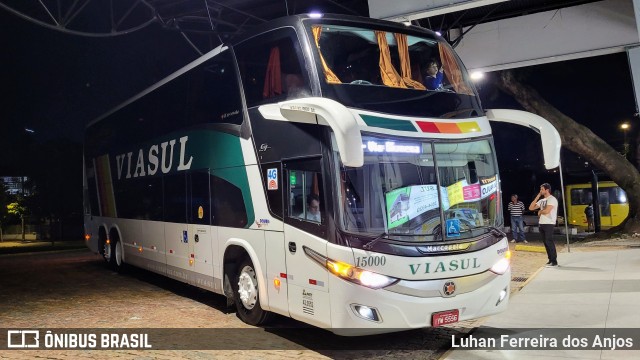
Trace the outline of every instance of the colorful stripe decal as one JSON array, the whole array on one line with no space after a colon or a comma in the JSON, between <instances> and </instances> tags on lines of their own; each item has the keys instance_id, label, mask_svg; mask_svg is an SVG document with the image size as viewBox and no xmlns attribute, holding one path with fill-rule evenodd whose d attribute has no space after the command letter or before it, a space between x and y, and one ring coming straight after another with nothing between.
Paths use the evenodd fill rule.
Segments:
<instances>
[{"instance_id":1,"label":"colorful stripe decal","mask_svg":"<svg viewBox=\"0 0 640 360\"><path fill-rule=\"evenodd\" d=\"M368 126L377 127L393 130L417 132L416 128L411 121L405 120L400 120L388 118L379 117L370 115L360 114L360 115L363 120Z\"/></svg>"},{"instance_id":2,"label":"colorful stripe decal","mask_svg":"<svg viewBox=\"0 0 640 360\"><path fill-rule=\"evenodd\" d=\"M445 122L423 121L415 121L415 123L421 132L428 133L455 134L462 134L482 131L479 125L476 121L456 122ZM402 120L363 114L359 114L365 123L369 126L401 131L418 132L413 122L408 120Z\"/></svg>"},{"instance_id":3,"label":"colorful stripe decal","mask_svg":"<svg viewBox=\"0 0 640 360\"><path fill-rule=\"evenodd\" d=\"M454 123L432 122L426 121L415 121L422 132L429 133L459 134L464 133L478 132L481 130L480 127L476 121L473 121Z\"/></svg>"},{"instance_id":4,"label":"colorful stripe decal","mask_svg":"<svg viewBox=\"0 0 640 360\"><path fill-rule=\"evenodd\" d=\"M100 212L101 216L112 217L116 217L116 208L113 188L113 184L111 178L109 156L108 154L95 158L95 164L97 187L100 205Z\"/></svg>"}]
</instances>

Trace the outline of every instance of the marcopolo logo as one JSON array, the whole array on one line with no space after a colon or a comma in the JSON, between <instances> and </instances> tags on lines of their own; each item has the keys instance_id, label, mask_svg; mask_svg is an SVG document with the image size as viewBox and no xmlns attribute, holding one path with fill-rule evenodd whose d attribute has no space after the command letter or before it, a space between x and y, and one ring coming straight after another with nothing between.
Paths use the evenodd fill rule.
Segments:
<instances>
[{"instance_id":1,"label":"marcopolo logo","mask_svg":"<svg viewBox=\"0 0 640 360\"><path fill-rule=\"evenodd\" d=\"M40 340L39 342L40 335L38 330L8 330L7 339L7 348L39 348Z\"/></svg>"}]
</instances>

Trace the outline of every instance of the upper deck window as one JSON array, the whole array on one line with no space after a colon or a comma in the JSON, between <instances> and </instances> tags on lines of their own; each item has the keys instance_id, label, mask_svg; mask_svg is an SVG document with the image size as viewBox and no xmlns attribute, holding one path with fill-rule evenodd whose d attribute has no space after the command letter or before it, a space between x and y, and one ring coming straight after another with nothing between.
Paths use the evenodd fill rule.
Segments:
<instances>
[{"instance_id":1,"label":"upper deck window","mask_svg":"<svg viewBox=\"0 0 640 360\"><path fill-rule=\"evenodd\" d=\"M289 28L282 28L253 38L237 46L236 53L248 107L307 96L311 94L304 65L298 40L293 29Z\"/></svg>"},{"instance_id":2,"label":"upper deck window","mask_svg":"<svg viewBox=\"0 0 640 360\"><path fill-rule=\"evenodd\" d=\"M347 83L355 85L374 85L436 91L453 91L464 94L474 95L465 72L457 60L450 46L445 43L436 40L377 30L338 26L313 25L311 28L315 42L318 47L326 82L336 84Z\"/></svg>"},{"instance_id":3,"label":"upper deck window","mask_svg":"<svg viewBox=\"0 0 640 360\"><path fill-rule=\"evenodd\" d=\"M323 96L333 98L347 106L402 115L453 118L480 116L482 112L472 84L464 67L448 44L427 33L422 34L414 32L402 33L379 27L364 28L344 25L336 20L336 24L309 24L309 35L316 48L316 60Z\"/></svg>"}]
</instances>

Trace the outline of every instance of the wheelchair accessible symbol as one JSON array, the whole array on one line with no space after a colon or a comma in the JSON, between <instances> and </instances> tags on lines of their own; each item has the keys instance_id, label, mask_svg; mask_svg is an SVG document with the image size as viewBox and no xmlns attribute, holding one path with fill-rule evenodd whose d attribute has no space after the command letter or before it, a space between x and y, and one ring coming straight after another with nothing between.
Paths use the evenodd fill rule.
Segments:
<instances>
[{"instance_id":1,"label":"wheelchair accessible symbol","mask_svg":"<svg viewBox=\"0 0 640 360\"><path fill-rule=\"evenodd\" d=\"M458 219L447 219L446 222L446 236L449 237L459 237L460 235L460 220Z\"/></svg>"}]
</instances>

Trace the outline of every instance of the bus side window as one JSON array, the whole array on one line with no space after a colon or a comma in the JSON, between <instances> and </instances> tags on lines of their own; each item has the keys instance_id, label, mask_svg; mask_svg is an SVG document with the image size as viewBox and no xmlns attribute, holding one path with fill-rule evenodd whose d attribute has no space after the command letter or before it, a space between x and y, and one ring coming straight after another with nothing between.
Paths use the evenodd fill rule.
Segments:
<instances>
[{"instance_id":1,"label":"bus side window","mask_svg":"<svg viewBox=\"0 0 640 360\"><path fill-rule=\"evenodd\" d=\"M324 216L324 205L322 199L321 183L322 183L321 175L317 172L297 170L290 170L288 174L288 192L289 196L288 203L288 215L289 217L317 223L321 223Z\"/></svg>"},{"instance_id":2,"label":"bus side window","mask_svg":"<svg viewBox=\"0 0 640 360\"><path fill-rule=\"evenodd\" d=\"M226 51L189 71L187 76L188 80L189 103L187 119L188 125L207 123L227 123L239 125L243 122L243 108L241 99L240 86L237 78L235 65L232 59L230 51Z\"/></svg>"},{"instance_id":3,"label":"bus side window","mask_svg":"<svg viewBox=\"0 0 640 360\"><path fill-rule=\"evenodd\" d=\"M304 67L302 59L302 53L295 33L292 29L286 28L270 32L246 41L237 46L235 50L240 70L243 87L248 108L261 104L306 96L310 96L311 92L308 84L307 77L303 72Z\"/></svg>"},{"instance_id":4,"label":"bus side window","mask_svg":"<svg viewBox=\"0 0 640 360\"><path fill-rule=\"evenodd\" d=\"M164 222L183 223L187 223L187 183L186 174L182 173L175 173L163 177L164 201Z\"/></svg>"},{"instance_id":5,"label":"bus side window","mask_svg":"<svg viewBox=\"0 0 640 360\"><path fill-rule=\"evenodd\" d=\"M248 223L248 218L244 198L241 189L235 185L220 177L213 175L210 176L211 186L210 184L212 201L213 225L240 228L244 228Z\"/></svg>"},{"instance_id":6,"label":"bus side window","mask_svg":"<svg viewBox=\"0 0 640 360\"><path fill-rule=\"evenodd\" d=\"M211 224L212 219L210 205L210 175L208 170L191 171L189 174L188 188L189 198L188 223L195 224L207 225Z\"/></svg>"}]
</instances>

